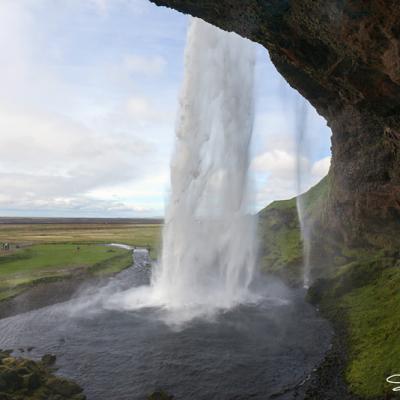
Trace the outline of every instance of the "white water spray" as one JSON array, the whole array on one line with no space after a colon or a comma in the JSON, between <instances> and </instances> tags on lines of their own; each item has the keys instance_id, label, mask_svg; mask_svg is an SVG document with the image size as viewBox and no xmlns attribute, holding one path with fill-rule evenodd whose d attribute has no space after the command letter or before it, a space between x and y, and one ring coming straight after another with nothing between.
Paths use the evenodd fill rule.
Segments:
<instances>
[{"instance_id":1,"label":"white water spray","mask_svg":"<svg viewBox=\"0 0 400 400\"><path fill-rule=\"evenodd\" d=\"M246 296L254 266L254 220L248 214L248 155L253 123L253 84L254 50L251 43L235 34L225 32L198 19L193 19L189 33L185 62L186 73L182 92L180 116L177 128L177 145L171 168L172 193L169 208L167 212L161 263L155 274L153 284L169 304L178 305L190 303L199 304L209 303L217 306L228 307Z\"/></svg>"},{"instance_id":2,"label":"white water spray","mask_svg":"<svg viewBox=\"0 0 400 400\"><path fill-rule=\"evenodd\" d=\"M176 147L171 166L171 196L166 215L161 260L154 270L150 287L134 289L123 298L124 307L162 306L170 310L185 310L184 320L218 309L228 308L250 299L249 288L254 271L256 251L256 218L250 215L248 174L249 164L249 149L253 123L253 82L255 57L253 43L233 33L227 33L199 19L192 19L188 35L185 57L185 73L176 132Z\"/></svg>"},{"instance_id":3,"label":"white water spray","mask_svg":"<svg viewBox=\"0 0 400 400\"><path fill-rule=\"evenodd\" d=\"M305 99L300 99L296 104L295 114L296 128L296 184L297 193L296 204L300 227L303 249L303 287L308 289L310 285L310 275L311 271L310 258L311 254L310 222L307 218L305 211L304 182L303 182L305 175L309 175L309 164L301 162L304 158L308 158L306 154L308 149L306 137L307 131L307 119L308 107Z\"/></svg>"}]
</instances>

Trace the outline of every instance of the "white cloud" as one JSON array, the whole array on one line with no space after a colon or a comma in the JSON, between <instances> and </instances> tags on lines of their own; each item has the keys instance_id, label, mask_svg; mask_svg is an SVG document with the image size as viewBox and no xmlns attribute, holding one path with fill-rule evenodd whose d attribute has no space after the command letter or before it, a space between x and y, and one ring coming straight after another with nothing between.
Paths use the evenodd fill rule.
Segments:
<instances>
[{"instance_id":1,"label":"white cloud","mask_svg":"<svg viewBox=\"0 0 400 400\"><path fill-rule=\"evenodd\" d=\"M123 63L124 67L131 73L146 75L151 76L159 75L164 72L167 64L166 60L162 57L157 55L151 56L129 55L125 57Z\"/></svg>"},{"instance_id":2,"label":"white cloud","mask_svg":"<svg viewBox=\"0 0 400 400\"><path fill-rule=\"evenodd\" d=\"M157 170L157 166L152 160L158 152L152 143L141 138L141 136L122 132L109 134L92 130L78 123L59 116L42 114L25 114L0 107L0 132L2 132L0 151L0 184L2 195L0 202L0 209L21 209L62 208L79 209L88 208L90 199L93 209L115 210L115 204L119 204L119 211L124 204L117 199L105 199L93 196L87 197L89 193L107 186L111 191L114 186L128 186L127 181L141 180L147 174ZM126 210L133 210L131 205ZM131 197L136 194L132 190Z\"/></svg>"},{"instance_id":3,"label":"white cloud","mask_svg":"<svg viewBox=\"0 0 400 400\"><path fill-rule=\"evenodd\" d=\"M295 168L296 162L294 154L275 152L273 151L269 153L264 153L258 160L262 169L262 176L266 176L259 185L257 193L257 204L259 210L273 201L287 199L297 196L298 183L296 181L296 170ZM301 178L301 191L305 192L321 180L328 173L330 164L330 156L312 163L307 159L302 159L303 171Z\"/></svg>"},{"instance_id":4,"label":"white cloud","mask_svg":"<svg viewBox=\"0 0 400 400\"><path fill-rule=\"evenodd\" d=\"M296 191L296 187L293 180L288 180L282 179L272 176L270 176L267 181L263 186L258 189L257 194L256 203L257 201L257 208L259 209L263 208L272 202L276 200L283 200L291 198L297 195Z\"/></svg>"},{"instance_id":5,"label":"white cloud","mask_svg":"<svg viewBox=\"0 0 400 400\"><path fill-rule=\"evenodd\" d=\"M158 109L156 106L151 104L149 100L143 97L136 96L132 96L127 100L126 107L127 112L136 122L140 124L165 122L173 119L173 115L166 111Z\"/></svg>"},{"instance_id":6,"label":"white cloud","mask_svg":"<svg viewBox=\"0 0 400 400\"><path fill-rule=\"evenodd\" d=\"M163 197L169 187L170 181L168 172L163 172L159 174L154 172L153 174L134 180L111 186L107 186L105 185L100 188L94 189L88 192L88 196L91 196L95 198L100 198L106 200L112 200L116 198L128 198L132 195L139 199L150 199L154 198L159 199Z\"/></svg>"},{"instance_id":7,"label":"white cloud","mask_svg":"<svg viewBox=\"0 0 400 400\"><path fill-rule=\"evenodd\" d=\"M277 177L288 179L292 179L296 174L298 162L296 154L287 152L288 151L273 149L275 150L268 151L256 157L252 163L253 169L258 172L267 173L271 174ZM309 161L305 158L301 156L300 162L300 166L302 170L308 170Z\"/></svg>"},{"instance_id":8,"label":"white cloud","mask_svg":"<svg viewBox=\"0 0 400 400\"><path fill-rule=\"evenodd\" d=\"M147 8L148 10L148 5L146 1L140 0L88 0L87 3L93 7L100 15L104 17L109 15L111 9L118 7L129 8L129 10L138 14L142 14ZM78 7L82 7L82 0L70 0L75 2Z\"/></svg>"},{"instance_id":9,"label":"white cloud","mask_svg":"<svg viewBox=\"0 0 400 400\"><path fill-rule=\"evenodd\" d=\"M126 65L121 65L122 56L118 54L112 67L106 53L99 63L77 64L75 59L67 58L68 46L63 47L65 37L58 37L58 55L53 59L48 49L53 40L42 28L47 27L35 14L42 7L34 2L28 8L22 3L5 0L0 3L0 44L4 43L0 57L0 164L0 214L17 210L52 210L58 212L96 213L107 215L123 214L158 215L162 213L165 184L153 180L152 187L146 180L149 176L163 174L168 168L170 143L173 138L171 111L154 106L151 94L147 98L136 95L134 74L162 74L166 61L160 56L141 57L133 56L126 58ZM93 0L92 6L112 16L115 7L127 7L128 1L123 0L111 1ZM88 4L72 0L68 12L84 12ZM107 71L114 72L116 76L109 76L105 79ZM48 0L40 0L42 6ZM129 3L144 3L133 0ZM83 82L75 81L78 76ZM126 49L119 52L126 55Z\"/></svg>"},{"instance_id":10,"label":"white cloud","mask_svg":"<svg viewBox=\"0 0 400 400\"><path fill-rule=\"evenodd\" d=\"M331 162L331 156L328 156L315 162L312 166L311 171L312 175L318 179L320 179L328 174Z\"/></svg>"},{"instance_id":11,"label":"white cloud","mask_svg":"<svg viewBox=\"0 0 400 400\"><path fill-rule=\"evenodd\" d=\"M143 0L101 0L57 2L50 0L0 0L0 192L0 210L68 210L81 214L95 212L101 215L120 213L161 214L169 183L168 174L169 157L173 147L176 100L182 72L182 53L186 24L184 17L155 6ZM292 115L277 105L276 95L259 85L259 90L269 99L260 105L255 124L255 146L252 167L259 188L258 201L262 206L275 199L295 195L296 159ZM317 179L327 169L328 161L310 162L321 157L307 154L302 159L302 169L312 176L305 184ZM269 71L261 77L267 82L279 82ZM312 142L318 146L318 130L311 126ZM263 59L263 65L274 68Z\"/></svg>"}]
</instances>

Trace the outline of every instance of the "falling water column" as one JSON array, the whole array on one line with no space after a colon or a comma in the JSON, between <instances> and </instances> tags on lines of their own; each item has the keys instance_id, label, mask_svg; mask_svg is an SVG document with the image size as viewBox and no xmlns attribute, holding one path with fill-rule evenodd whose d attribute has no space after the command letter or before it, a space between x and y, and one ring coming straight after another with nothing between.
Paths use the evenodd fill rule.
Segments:
<instances>
[{"instance_id":1,"label":"falling water column","mask_svg":"<svg viewBox=\"0 0 400 400\"><path fill-rule=\"evenodd\" d=\"M253 43L233 33L227 33L199 19L192 19L189 30L185 55L185 72L176 131L176 146L171 165L171 194L166 216L161 261L153 273L152 287L159 302L170 308L190 307L203 309L228 308L248 298L248 288L253 275L256 251L256 218L250 215L248 174L249 164L249 148L253 124L253 81L255 57Z\"/></svg>"}]
</instances>

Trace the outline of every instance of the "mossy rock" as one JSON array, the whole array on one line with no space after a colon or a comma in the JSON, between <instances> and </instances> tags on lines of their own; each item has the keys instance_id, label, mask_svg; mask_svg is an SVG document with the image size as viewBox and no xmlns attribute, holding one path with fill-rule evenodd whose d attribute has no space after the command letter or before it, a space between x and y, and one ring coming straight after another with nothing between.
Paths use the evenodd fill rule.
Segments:
<instances>
[{"instance_id":1,"label":"mossy rock","mask_svg":"<svg viewBox=\"0 0 400 400\"><path fill-rule=\"evenodd\" d=\"M0 400L85 400L85 396L81 387L75 383L67 379L53 375L53 369L50 367L56 362L56 356L48 354L42 357L42 361L38 362L29 359L12 357L10 351L0 351Z\"/></svg>"},{"instance_id":2,"label":"mossy rock","mask_svg":"<svg viewBox=\"0 0 400 400\"><path fill-rule=\"evenodd\" d=\"M77 384L73 382L63 378L52 376L46 380L44 385L52 392L59 395L63 396L65 398L71 398L75 395L79 394L83 391Z\"/></svg>"},{"instance_id":3,"label":"mossy rock","mask_svg":"<svg viewBox=\"0 0 400 400\"><path fill-rule=\"evenodd\" d=\"M147 400L174 400L174 396L170 395L163 391L155 391L147 397Z\"/></svg>"}]
</instances>

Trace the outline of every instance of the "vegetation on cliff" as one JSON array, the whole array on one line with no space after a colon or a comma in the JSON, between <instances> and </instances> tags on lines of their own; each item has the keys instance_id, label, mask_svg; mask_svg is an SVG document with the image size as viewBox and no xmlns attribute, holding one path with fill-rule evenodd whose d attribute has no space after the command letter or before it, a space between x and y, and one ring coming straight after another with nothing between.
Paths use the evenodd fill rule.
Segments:
<instances>
[{"instance_id":1,"label":"vegetation on cliff","mask_svg":"<svg viewBox=\"0 0 400 400\"><path fill-rule=\"evenodd\" d=\"M302 283L303 267L303 247L296 201L296 197L288 200L275 201L259 212L259 218L260 255L262 268L266 271L270 272L281 277L290 284L296 286ZM328 195L329 183L329 177L327 176L307 192L301 196L301 202L303 210L304 218L308 224L313 226L317 224L322 217L324 208L324 203ZM312 236L308 240L314 240Z\"/></svg>"},{"instance_id":2,"label":"vegetation on cliff","mask_svg":"<svg viewBox=\"0 0 400 400\"><path fill-rule=\"evenodd\" d=\"M322 230L320 221L324 219L324 205L329 199L329 178L327 177L303 196L305 215L312 223L311 241L312 245L311 261L313 267L314 283L308 294L311 301L320 305L322 312L343 329L344 334L342 344L347 350L344 369L344 376L351 392L363 398L381 398L389 394L394 387L386 382L387 377L400 371L400 320L395 312L400 306L400 264L398 251L391 250L389 246L380 249L365 245L350 248L327 232ZM260 231L262 236L261 257L263 267L267 272L275 274L283 278L293 285L300 285L302 281L302 252L300 226L297 216L296 199L292 199L273 203L260 213Z\"/></svg>"},{"instance_id":3,"label":"vegetation on cliff","mask_svg":"<svg viewBox=\"0 0 400 400\"><path fill-rule=\"evenodd\" d=\"M309 292L310 300L320 304L322 310L333 321L344 325L345 339L345 345L347 349L347 364L345 370L345 377L351 391L363 398L382 398L389 395L394 386L386 382L386 378L399 372L400 352L400 321L396 313L400 305L400 293L398 289L400 282L400 263L395 255L385 252L360 252L359 260L343 266L333 278L317 280Z\"/></svg>"},{"instance_id":4,"label":"vegetation on cliff","mask_svg":"<svg viewBox=\"0 0 400 400\"><path fill-rule=\"evenodd\" d=\"M294 199L273 202L259 213L259 232L261 263L263 269L267 271L283 278L291 284L294 285L300 281L302 273L302 247L298 217L296 207L296 199Z\"/></svg>"}]
</instances>

